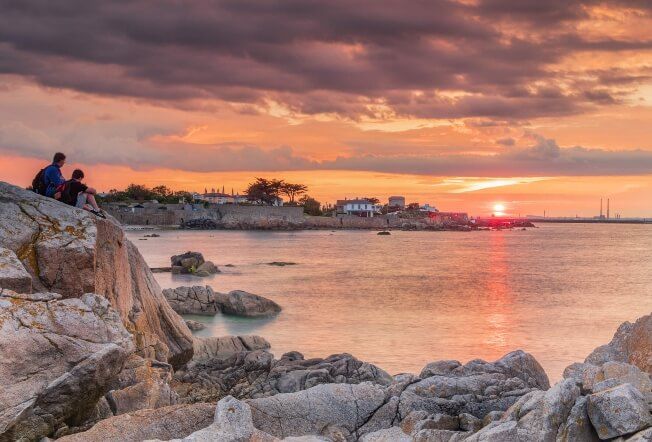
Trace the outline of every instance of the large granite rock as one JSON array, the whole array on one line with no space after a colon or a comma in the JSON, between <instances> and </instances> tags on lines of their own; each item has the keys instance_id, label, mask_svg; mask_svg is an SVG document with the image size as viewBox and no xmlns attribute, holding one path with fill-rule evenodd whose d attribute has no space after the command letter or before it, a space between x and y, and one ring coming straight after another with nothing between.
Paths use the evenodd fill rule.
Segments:
<instances>
[{"instance_id":1,"label":"large granite rock","mask_svg":"<svg viewBox=\"0 0 652 442\"><path fill-rule=\"evenodd\" d=\"M164 289L163 294L174 311L180 314L192 314L213 316L219 312L215 297L215 293L210 286L193 286L191 287L183 286L172 289Z\"/></svg>"},{"instance_id":2,"label":"large granite rock","mask_svg":"<svg viewBox=\"0 0 652 442\"><path fill-rule=\"evenodd\" d=\"M194 341L194 353L193 360L209 359L213 358L224 359L236 353L259 350L266 350L271 347L269 342L260 336L252 335L243 335L241 336L205 337L196 337Z\"/></svg>"},{"instance_id":3,"label":"large granite rock","mask_svg":"<svg viewBox=\"0 0 652 442\"><path fill-rule=\"evenodd\" d=\"M0 418L0 440L33 440L52 434L61 427L77 425L95 406L120 371L126 359L134 350L133 338L125 328L119 314L112 309L107 299L94 294L85 294L77 298L62 300L60 295L52 293L18 294L5 290L0 290Z\"/></svg>"},{"instance_id":4,"label":"large granite rock","mask_svg":"<svg viewBox=\"0 0 652 442\"><path fill-rule=\"evenodd\" d=\"M462 366L458 361L442 361L426 365L421 374L421 378L409 384L401 395L400 413L403 418L414 410L423 410L429 413L443 413L451 415L466 413L482 418L491 411L505 411L525 394L535 390L549 389L549 381L543 369L531 355L521 351L515 351L492 363L480 360L473 360Z\"/></svg>"},{"instance_id":5,"label":"large granite rock","mask_svg":"<svg viewBox=\"0 0 652 442\"><path fill-rule=\"evenodd\" d=\"M172 273L181 274L192 274L192 275L205 277L219 272L219 270L213 262L209 261L205 261L203 255L198 252L190 252L190 251L180 255L175 255L171 257L171 269Z\"/></svg>"},{"instance_id":6,"label":"large granite rock","mask_svg":"<svg viewBox=\"0 0 652 442\"><path fill-rule=\"evenodd\" d=\"M276 315L281 311L281 307L273 301L258 295L239 290L235 290L228 293L229 294L215 293L215 300L220 309L224 314L248 317L264 317Z\"/></svg>"},{"instance_id":7,"label":"large granite rock","mask_svg":"<svg viewBox=\"0 0 652 442\"><path fill-rule=\"evenodd\" d=\"M119 313L126 328L133 334L138 353L144 357L154 358L178 366L192 358L192 334L178 315L170 308L152 274L136 247L127 240L121 227L115 220L98 218L86 212L0 181L0 247L13 251L31 277L32 287L37 291L50 291L59 293L65 298L79 298L85 293L91 292L104 296Z\"/></svg>"},{"instance_id":8,"label":"large granite rock","mask_svg":"<svg viewBox=\"0 0 652 442\"><path fill-rule=\"evenodd\" d=\"M652 416L645 398L637 389L630 384L624 384L588 396L588 415L600 438L607 439L630 434L646 428L652 426Z\"/></svg>"},{"instance_id":9,"label":"large granite rock","mask_svg":"<svg viewBox=\"0 0 652 442\"><path fill-rule=\"evenodd\" d=\"M134 354L126 362L123 369L111 384L110 390L106 395L106 399L113 415L119 415L142 409L154 409L176 404L178 397L169 384L172 378L172 367L168 364L154 360L146 359Z\"/></svg>"},{"instance_id":10,"label":"large granite rock","mask_svg":"<svg viewBox=\"0 0 652 442\"><path fill-rule=\"evenodd\" d=\"M608 361L625 362L636 366L649 374L652 374L652 314L639 318L634 324L627 322L621 324L610 343L597 348L586 358L585 362L595 365L601 365Z\"/></svg>"},{"instance_id":11,"label":"large granite rock","mask_svg":"<svg viewBox=\"0 0 652 442\"><path fill-rule=\"evenodd\" d=\"M14 291L20 293L32 293L32 278L13 251L0 246L0 289L2 288Z\"/></svg>"},{"instance_id":12,"label":"large granite rock","mask_svg":"<svg viewBox=\"0 0 652 442\"><path fill-rule=\"evenodd\" d=\"M274 359L272 354L264 350L244 351L232 353L225 349L223 353L212 353L213 357L202 357L206 352L199 350L197 358L192 360L187 367L176 372L174 387L184 401L192 402L201 401L216 401L229 394L240 399L272 396L279 393L297 392L319 384L338 383L357 384L368 380L380 385L388 385L392 383L392 377L382 370L368 363L360 361L349 354L334 355L324 359L320 358L306 359L298 352L285 353L279 360ZM254 336L247 345L251 346L257 344ZM264 346L267 341L261 341L259 346Z\"/></svg>"},{"instance_id":13,"label":"large granite rock","mask_svg":"<svg viewBox=\"0 0 652 442\"><path fill-rule=\"evenodd\" d=\"M92 441L115 442L137 442L155 439L167 440L185 437L196 431L207 427L213 423L215 411L215 405L206 403L176 405L155 409L147 409L104 419L87 431L63 437L56 440L62 442L83 442Z\"/></svg>"},{"instance_id":14,"label":"large granite rock","mask_svg":"<svg viewBox=\"0 0 652 442\"><path fill-rule=\"evenodd\" d=\"M383 413L383 407L386 403L386 395L383 387L370 383L354 384L332 384L320 385L299 392L282 394L266 398L254 399L246 402L251 408L253 423L255 427L278 438L283 438L291 436L318 435L329 437L335 440L355 440L365 433L377 430L375 420L383 421L377 424L379 428L389 428L396 411L395 405L393 415Z\"/></svg>"},{"instance_id":15,"label":"large granite rock","mask_svg":"<svg viewBox=\"0 0 652 442\"><path fill-rule=\"evenodd\" d=\"M576 400L580 397L580 390L576 383L573 379L567 379L558 383L546 392L535 390L521 397L513 406L509 408L501 419L492 423L467 439L471 441L522 441L529 440L556 441L560 427L565 424Z\"/></svg>"}]
</instances>

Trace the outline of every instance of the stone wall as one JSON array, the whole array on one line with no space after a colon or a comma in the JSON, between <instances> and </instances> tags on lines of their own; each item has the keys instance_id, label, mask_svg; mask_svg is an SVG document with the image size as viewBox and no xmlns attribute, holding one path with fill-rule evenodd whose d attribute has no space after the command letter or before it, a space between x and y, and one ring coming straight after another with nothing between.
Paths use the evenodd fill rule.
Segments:
<instances>
[{"instance_id":1,"label":"stone wall","mask_svg":"<svg viewBox=\"0 0 652 442\"><path fill-rule=\"evenodd\" d=\"M124 225L145 225L168 226L180 225L185 221L196 219L212 219L223 224L256 224L262 222L284 222L294 224L300 224L303 220L303 208L286 206L281 207L234 205L217 205L212 207L195 210L161 210L154 208L137 209L133 212L126 212L107 209L108 212Z\"/></svg>"}]
</instances>

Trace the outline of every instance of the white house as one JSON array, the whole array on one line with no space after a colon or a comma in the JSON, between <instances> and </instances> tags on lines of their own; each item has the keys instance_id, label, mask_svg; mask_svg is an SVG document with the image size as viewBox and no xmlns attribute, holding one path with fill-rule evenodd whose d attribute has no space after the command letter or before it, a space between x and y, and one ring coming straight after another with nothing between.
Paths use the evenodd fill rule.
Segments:
<instances>
[{"instance_id":1,"label":"white house","mask_svg":"<svg viewBox=\"0 0 652 442\"><path fill-rule=\"evenodd\" d=\"M436 207L432 206L431 206L427 203L420 207L420 211L432 213L440 212L439 211Z\"/></svg>"},{"instance_id":2,"label":"white house","mask_svg":"<svg viewBox=\"0 0 652 442\"><path fill-rule=\"evenodd\" d=\"M338 212L350 215L355 215L363 217L372 217L376 214L379 214L381 210L381 206L373 203L365 199L354 199L350 200L338 200L337 204Z\"/></svg>"}]
</instances>

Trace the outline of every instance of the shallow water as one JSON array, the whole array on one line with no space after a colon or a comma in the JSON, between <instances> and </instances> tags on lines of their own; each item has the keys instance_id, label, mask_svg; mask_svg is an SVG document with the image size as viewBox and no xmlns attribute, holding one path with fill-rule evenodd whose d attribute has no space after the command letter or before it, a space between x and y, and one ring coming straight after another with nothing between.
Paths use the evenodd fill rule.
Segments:
<instances>
[{"instance_id":1,"label":"shallow water","mask_svg":"<svg viewBox=\"0 0 652 442\"><path fill-rule=\"evenodd\" d=\"M536 229L488 232L392 232L391 236L380 236L370 231L319 231L279 232L231 231L159 231L160 237L141 240L145 232L128 232L151 266L169 266L169 256L189 250L200 251L224 272L209 278L164 274L155 274L163 289L183 285L211 285L216 291L245 290L271 298L284 308L277 318L257 320L228 317L194 317L210 324L198 335L257 334L269 340L276 355L295 349L308 357L322 357L345 351L394 373L419 371L429 361L452 358L465 362L474 358L493 360L514 349L522 349L535 355L553 381L559 379L565 365L582 360L594 347L608 342L620 323L652 312L652 226L543 224ZM276 260L296 263L282 268L265 264Z\"/></svg>"}]
</instances>

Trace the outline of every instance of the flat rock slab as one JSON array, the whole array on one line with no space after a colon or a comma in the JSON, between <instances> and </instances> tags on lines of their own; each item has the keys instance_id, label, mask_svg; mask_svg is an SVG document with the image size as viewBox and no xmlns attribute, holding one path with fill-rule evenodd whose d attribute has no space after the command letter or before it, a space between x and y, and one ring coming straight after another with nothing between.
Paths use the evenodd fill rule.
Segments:
<instances>
[{"instance_id":1,"label":"flat rock slab","mask_svg":"<svg viewBox=\"0 0 652 442\"><path fill-rule=\"evenodd\" d=\"M164 441L185 437L212 424L215 412L215 405L206 403L176 405L155 409L141 410L131 413L109 418L100 422L87 431L63 437L56 440L63 442L83 442L92 441L115 442L139 442L145 440L159 439Z\"/></svg>"}]
</instances>

